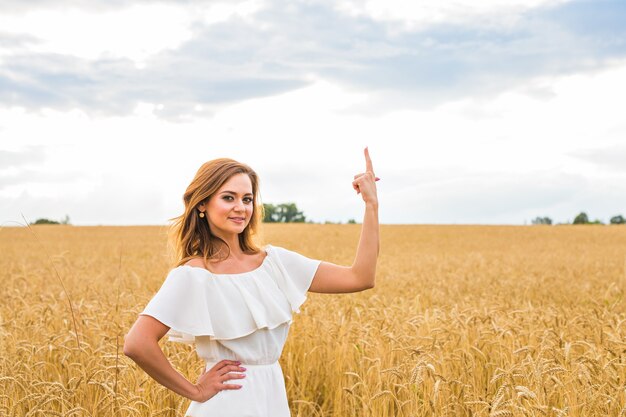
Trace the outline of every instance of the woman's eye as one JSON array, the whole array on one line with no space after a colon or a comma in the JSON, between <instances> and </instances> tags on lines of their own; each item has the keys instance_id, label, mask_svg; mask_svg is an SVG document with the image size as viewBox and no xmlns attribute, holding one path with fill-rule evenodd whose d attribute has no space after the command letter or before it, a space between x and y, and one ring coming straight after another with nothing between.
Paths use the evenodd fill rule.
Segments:
<instances>
[{"instance_id":1,"label":"woman's eye","mask_svg":"<svg viewBox=\"0 0 626 417\"><path fill-rule=\"evenodd\" d=\"M253 199L249 197L244 198L244 201L249 202L249 203L253 201ZM229 201L228 199L232 199L234 197L230 196L224 196L224 199L227 199Z\"/></svg>"}]
</instances>

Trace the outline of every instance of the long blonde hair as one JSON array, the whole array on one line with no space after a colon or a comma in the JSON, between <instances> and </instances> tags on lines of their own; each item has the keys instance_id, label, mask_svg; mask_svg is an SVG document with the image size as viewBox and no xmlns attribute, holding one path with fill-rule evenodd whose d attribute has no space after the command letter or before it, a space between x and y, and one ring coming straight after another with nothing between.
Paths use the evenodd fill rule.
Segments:
<instances>
[{"instance_id":1,"label":"long blonde hair","mask_svg":"<svg viewBox=\"0 0 626 417\"><path fill-rule=\"evenodd\" d=\"M176 266L184 265L188 260L197 257L202 257L207 265L209 260L226 259L229 255L219 257L221 242L231 251L226 242L211 233L208 222L205 218L200 218L196 209L199 204L208 202L213 195L234 175L243 173L248 175L252 183L253 203L253 214L248 225L239 236L239 244L243 252L251 254L257 253L261 250L253 238L258 237L264 214L263 206L260 201L259 180L256 172L247 165L228 158L219 158L204 163L199 169L183 195L183 199L185 207L183 214L168 220L173 221L169 230L171 247L174 253L174 259Z\"/></svg>"}]
</instances>

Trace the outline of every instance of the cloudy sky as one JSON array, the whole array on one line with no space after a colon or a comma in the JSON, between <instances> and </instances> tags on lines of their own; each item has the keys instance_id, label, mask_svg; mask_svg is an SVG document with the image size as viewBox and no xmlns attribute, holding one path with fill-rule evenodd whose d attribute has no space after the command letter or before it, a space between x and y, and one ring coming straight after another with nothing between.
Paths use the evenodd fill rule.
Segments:
<instances>
[{"instance_id":1,"label":"cloudy sky","mask_svg":"<svg viewBox=\"0 0 626 417\"><path fill-rule=\"evenodd\" d=\"M352 176L364 170L363 147L369 147L378 181L381 223L484 224L523 224L538 216L548 216L557 222L571 221L580 211L606 222L615 214L626 214L626 8L624 1L510 0L405 0L235 1L3 0L0 4L0 224L7 226L41 217L61 219L67 214L75 225L164 224L182 211L182 193L202 162L219 157L231 157L252 166L261 176L261 199L267 203L294 202L313 221L362 219L363 201L351 188Z\"/></svg>"}]
</instances>

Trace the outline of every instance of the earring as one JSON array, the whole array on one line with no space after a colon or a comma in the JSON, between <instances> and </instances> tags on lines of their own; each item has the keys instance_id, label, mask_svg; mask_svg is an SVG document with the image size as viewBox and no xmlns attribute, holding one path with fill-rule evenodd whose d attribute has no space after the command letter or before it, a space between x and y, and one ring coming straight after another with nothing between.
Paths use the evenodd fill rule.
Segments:
<instances>
[{"instance_id":1,"label":"earring","mask_svg":"<svg viewBox=\"0 0 626 417\"><path fill-rule=\"evenodd\" d=\"M199 212L199 216L200 218L204 218L205 216L204 212Z\"/></svg>"}]
</instances>

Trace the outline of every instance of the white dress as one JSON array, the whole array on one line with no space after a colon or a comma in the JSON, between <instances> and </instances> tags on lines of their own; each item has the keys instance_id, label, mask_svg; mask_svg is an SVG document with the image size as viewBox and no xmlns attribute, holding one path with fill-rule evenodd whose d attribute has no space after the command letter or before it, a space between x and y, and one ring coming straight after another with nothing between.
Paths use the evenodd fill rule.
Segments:
<instances>
[{"instance_id":1,"label":"white dress","mask_svg":"<svg viewBox=\"0 0 626 417\"><path fill-rule=\"evenodd\" d=\"M210 369L214 364L224 359L241 361L243 367L247 368L245 378L228 380L223 383L241 385L240 389L221 391L205 402L192 401L184 416L193 417L290 417L283 373L278 361L285 343L292 320L292 313L299 313L313 278L321 261L312 259L278 246L268 245L264 248L267 254L260 266L252 271L235 274L215 274L203 268L184 265L172 269L159 290L140 314L152 316L170 328L167 334L169 341L195 344L197 355L206 362L206 369Z\"/></svg>"}]
</instances>

